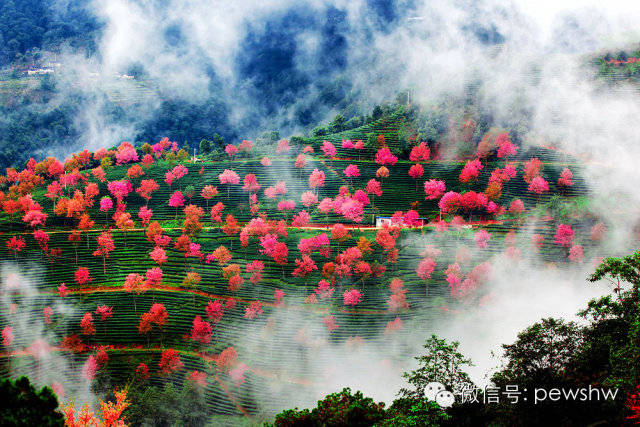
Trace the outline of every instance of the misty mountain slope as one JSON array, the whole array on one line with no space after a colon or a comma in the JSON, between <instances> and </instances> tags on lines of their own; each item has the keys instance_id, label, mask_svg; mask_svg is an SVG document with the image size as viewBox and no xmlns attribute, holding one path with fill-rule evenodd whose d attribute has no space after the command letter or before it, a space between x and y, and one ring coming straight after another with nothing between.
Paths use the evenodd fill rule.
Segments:
<instances>
[{"instance_id":1,"label":"misty mountain slope","mask_svg":"<svg viewBox=\"0 0 640 427\"><path fill-rule=\"evenodd\" d=\"M379 176L381 150L366 144L362 150L343 148L334 159L311 146L278 141L278 153L244 144L226 154L203 155L197 162L167 141L135 149L126 143L111 152L80 153L67 162L67 173L57 168L55 161L31 162L26 170L5 177L0 256L5 260L0 329L11 327L15 338L2 352L4 375L27 372L37 383L59 382L70 396L90 389L98 393L137 378L138 385L193 384L198 391L193 397L205 415L225 414L263 417L295 402L306 405L342 381L340 372L367 361L375 369L385 366L375 380L398 378L414 348L410 337L454 322L473 306L490 304L498 296L491 290L506 268L513 272L526 267L569 269L570 264L580 265L603 250L597 217L589 213L589 191L581 176L582 163L541 147L534 154L543 159L538 175L548 180L549 191L535 196L522 177L528 154L516 154L524 160L507 162L490 152L476 178L466 183L458 180L467 162L458 159L409 161L409 156L387 162L388 176ZM490 214L483 207L462 204L438 223L438 200L425 200L424 181L443 180L448 191L481 195L495 169L514 166L517 175L504 183L501 195L492 196L496 203L509 207L516 198L523 201L525 210ZM351 135L380 132L394 149L393 137L404 123L400 114L353 130ZM162 356L169 349L176 349L180 362L163 373ZM565 166L573 171L572 186L556 184ZM377 227L375 218L394 216L397 225ZM222 183L225 170L236 172L239 184ZM310 175L323 173L322 185L312 189ZM407 171L419 164L424 173L415 181ZM557 232L560 224L571 226L571 236ZM355 165L360 173L348 178L344 172ZM214 196L202 192L207 185L218 187ZM148 193L144 189L152 179L158 188ZM416 218L427 218L430 223L422 228ZM370 183L372 179L380 184L381 196ZM99 360L95 373L88 357ZM111 308L102 321L102 305Z\"/></svg>"},{"instance_id":2,"label":"misty mountain slope","mask_svg":"<svg viewBox=\"0 0 640 427\"><path fill-rule=\"evenodd\" d=\"M389 405L406 382L401 373L413 370L426 338L434 334L460 343L460 352L475 362L467 371L477 387L499 384L492 375L507 361L524 373L519 382L538 387L525 370L553 363L559 329L536 326L517 334L544 318L586 321L577 312L588 304L594 329L578 329L561 343L580 370L561 363L545 385L621 386L626 398L637 384L637 307L624 308L619 286L609 300L591 301L609 292L606 281L595 286L585 280L605 257L627 255L640 245L640 194L637 187L638 127L638 4L625 1L567 3L487 0L258 2L152 1L0 0L0 376L27 375L36 386L51 385L61 402L95 403L126 386L132 403L124 414L131 425L249 425L269 421L282 408L312 407L318 399L348 386ZM555 403L563 424L592 415L612 419L625 403L618 400L580 408L561 401L547 405L476 406L508 426L528 423ZM422 417L429 407L419 391L417 402L400 404ZM455 406L443 412L475 426Z\"/></svg>"}]
</instances>

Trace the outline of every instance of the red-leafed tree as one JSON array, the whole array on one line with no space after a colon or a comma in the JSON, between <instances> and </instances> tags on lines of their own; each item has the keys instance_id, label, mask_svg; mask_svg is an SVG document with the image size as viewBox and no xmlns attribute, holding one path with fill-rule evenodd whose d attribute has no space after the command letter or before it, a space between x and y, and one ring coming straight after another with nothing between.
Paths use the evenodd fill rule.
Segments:
<instances>
[{"instance_id":1,"label":"red-leafed tree","mask_svg":"<svg viewBox=\"0 0 640 427\"><path fill-rule=\"evenodd\" d=\"M160 374L169 374L181 369L184 365L181 361L178 352L174 349L168 349L162 352L161 359L158 365L160 369Z\"/></svg>"},{"instance_id":2,"label":"red-leafed tree","mask_svg":"<svg viewBox=\"0 0 640 427\"><path fill-rule=\"evenodd\" d=\"M78 285L83 285L89 283L93 280L87 267L80 267L75 271L74 275L74 279Z\"/></svg>"},{"instance_id":3,"label":"red-leafed tree","mask_svg":"<svg viewBox=\"0 0 640 427\"><path fill-rule=\"evenodd\" d=\"M198 342L205 344L210 342L212 334L212 327L210 323L202 320L200 316L196 316L193 321L191 332L191 339Z\"/></svg>"},{"instance_id":4,"label":"red-leafed tree","mask_svg":"<svg viewBox=\"0 0 640 427\"><path fill-rule=\"evenodd\" d=\"M151 179L141 180L139 187L135 190L141 197L145 199L146 203L146 206L148 206L148 203L151 198L153 193L159 189L159 186L155 180Z\"/></svg>"},{"instance_id":5,"label":"red-leafed tree","mask_svg":"<svg viewBox=\"0 0 640 427\"><path fill-rule=\"evenodd\" d=\"M17 254L23 250L25 248L26 244L25 239L21 236L12 236L12 238L7 241L6 245L9 250L13 252L15 258L17 259Z\"/></svg>"},{"instance_id":6,"label":"red-leafed tree","mask_svg":"<svg viewBox=\"0 0 640 427\"><path fill-rule=\"evenodd\" d=\"M82 329L82 334L87 335L95 335L96 331L95 327L93 323L93 317L91 312L86 312L83 316L81 320L80 325Z\"/></svg>"},{"instance_id":7,"label":"red-leafed tree","mask_svg":"<svg viewBox=\"0 0 640 427\"><path fill-rule=\"evenodd\" d=\"M208 210L208 204L210 199L214 197L219 193L217 187L211 185L207 185L202 189L201 193L201 197L203 197L206 201L206 207Z\"/></svg>"},{"instance_id":8,"label":"red-leafed tree","mask_svg":"<svg viewBox=\"0 0 640 427\"><path fill-rule=\"evenodd\" d=\"M103 272L106 276L106 258L108 258L110 253L115 249L114 241L112 236L110 232L105 231L100 234L97 238L97 248L95 252L94 250L93 256L101 256L103 259Z\"/></svg>"},{"instance_id":9,"label":"red-leafed tree","mask_svg":"<svg viewBox=\"0 0 640 427\"><path fill-rule=\"evenodd\" d=\"M205 310L207 314L207 316L214 324L219 322L222 318L224 314L224 306L218 299L213 301L209 301L207 306Z\"/></svg>"}]
</instances>

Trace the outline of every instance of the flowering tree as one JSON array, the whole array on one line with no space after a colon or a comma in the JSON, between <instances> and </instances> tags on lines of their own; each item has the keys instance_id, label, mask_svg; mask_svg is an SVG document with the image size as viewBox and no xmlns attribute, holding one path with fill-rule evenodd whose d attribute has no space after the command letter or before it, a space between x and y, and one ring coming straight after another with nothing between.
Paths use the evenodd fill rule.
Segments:
<instances>
[{"instance_id":1,"label":"flowering tree","mask_svg":"<svg viewBox=\"0 0 640 427\"><path fill-rule=\"evenodd\" d=\"M538 195L538 196L544 193L549 191L549 188L548 183L545 179L540 176L535 176L531 181L528 188L529 190L530 191Z\"/></svg>"},{"instance_id":2,"label":"flowering tree","mask_svg":"<svg viewBox=\"0 0 640 427\"><path fill-rule=\"evenodd\" d=\"M502 158L515 155L517 154L517 146L511 142L509 134L504 132L497 135L495 141L498 146L497 157Z\"/></svg>"},{"instance_id":3,"label":"flowering tree","mask_svg":"<svg viewBox=\"0 0 640 427\"><path fill-rule=\"evenodd\" d=\"M315 293L322 299L326 299L331 297L334 293L335 289L331 287L331 283L324 279L322 279L318 282L318 286L315 290Z\"/></svg>"},{"instance_id":4,"label":"flowering tree","mask_svg":"<svg viewBox=\"0 0 640 427\"><path fill-rule=\"evenodd\" d=\"M205 344L210 342L212 334L212 327L210 323L202 320L200 316L196 316L193 321L191 332L191 339L198 342Z\"/></svg>"},{"instance_id":5,"label":"flowering tree","mask_svg":"<svg viewBox=\"0 0 640 427\"><path fill-rule=\"evenodd\" d=\"M99 368L94 356L90 355L85 362L82 369L82 376L88 381L93 380ZM85 415L83 418L87 417Z\"/></svg>"},{"instance_id":6,"label":"flowering tree","mask_svg":"<svg viewBox=\"0 0 640 427\"><path fill-rule=\"evenodd\" d=\"M287 262L288 253L288 249L286 244L277 240L278 236L273 234L268 234L259 238L261 248L263 249L259 249L259 253L269 256L279 265L285 265Z\"/></svg>"},{"instance_id":7,"label":"flowering tree","mask_svg":"<svg viewBox=\"0 0 640 427\"><path fill-rule=\"evenodd\" d=\"M570 225L563 224L559 224L557 227L556 233L554 237L554 243L564 247L570 247L572 244L574 236L574 231Z\"/></svg>"},{"instance_id":8,"label":"flowering tree","mask_svg":"<svg viewBox=\"0 0 640 427\"><path fill-rule=\"evenodd\" d=\"M145 281L143 276L139 274L135 273L131 273L127 275L123 284L123 289L127 292L135 292L136 294L140 294L144 292L148 289L148 282ZM137 311L136 300L134 294L134 311Z\"/></svg>"},{"instance_id":9,"label":"flowering tree","mask_svg":"<svg viewBox=\"0 0 640 427\"><path fill-rule=\"evenodd\" d=\"M486 248L487 248L487 244L491 237L491 233L488 233L486 230L482 229L475 233L474 238L477 247L481 249Z\"/></svg>"},{"instance_id":10,"label":"flowering tree","mask_svg":"<svg viewBox=\"0 0 640 427\"><path fill-rule=\"evenodd\" d=\"M158 267L154 267L147 270L145 274L145 281L144 288L150 288L154 286L158 286L162 281L163 273L162 269Z\"/></svg>"},{"instance_id":11,"label":"flowering tree","mask_svg":"<svg viewBox=\"0 0 640 427\"><path fill-rule=\"evenodd\" d=\"M318 204L318 197L314 193L310 191L305 191L307 192L303 192L301 196L301 200L302 204L306 207L310 207L314 205Z\"/></svg>"},{"instance_id":12,"label":"flowering tree","mask_svg":"<svg viewBox=\"0 0 640 427\"><path fill-rule=\"evenodd\" d=\"M227 188L228 191L227 198L229 198L230 192L230 185L235 185L239 184L240 179L237 173L229 169L225 169L222 173L218 175L219 180L221 184L230 184Z\"/></svg>"},{"instance_id":13,"label":"flowering tree","mask_svg":"<svg viewBox=\"0 0 640 427\"><path fill-rule=\"evenodd\" d=\"M116 152L116 164L118 165L138 161L138 156L136 151L134 147L130 143L125 141L121 143Z\"/></svg>"},{"instance_id":14,"label":"flowering tree","mask_svg":"<svg viewBox=\"0 0 640 427\"><path fill-rule=\"evenodd\" d=\"M292 275L296 277L305 277L309 274L318 269L314 261L307 255L302 255L302 259L295 259L295 263L297 267L293 270Z\"/></svg>"},{"instance_id":15,"label":"flowering tree","mask_svg":"<svg viewBox=\"0 0 640 427\"><path fill-rule=\"evenodd\" d=\"M331 158L335 157L337 152L337 151L334 145L330 142L325 140L322 144L321 149L325 156Z\"/></svg>"},{"instance_id":16,"label":"flowering tree","mask_svg":"<svg viewBox=\"0 0 640 427\"><path fill-rule=\"evenodd\" d=\"M223 203L219 202L211 208L210 215L212 221L220 223L222 222L222 218L221 214L224 209L225 205Z\"/></svg>"},{"instance_id":17,"label":"flowering tree","mask_svg":"<svg viewBox=\"0 0 640 427\"><path fill-rule=\"evenodd\" d=\"M218 299L213 301L209 301L207 306L205 310L207 314L207 316L214 324L219 322L222 318L224 314L224 306Z\"/></svg>"},{"instance_id":18,"label":"flowering tree","mask_svg":"<svg viewBox=\"0 0 640 427\"><path fill-rule=\"evenodd\" d=\"M477 159L467 161L460 174L459 179L461 183L468 183L477 180L480 173L484 167L478 158Z\"/></svg>"},{"instance_id":19,"label":"flowering tree","mask_svg":"<svg viewBox=\"0 0 640 427\"><path fill-rule=\"evenodd\" d=\"M225 147L225 151L232 160L234 157L238 152L238 148L235 146L231 144L227 144Z\"/></svg>"},{"instance_id":20,"label":"flowering tree","mask_svg":"<svg viewBox=\"0 0 640 427\"><path fill-rule=\"evenodd\" d=\"M607 229L604 223L600 222L594 224L591 229L590 232L590 236L591 240L596 241L600 241L603 239Z\"/></svg>"},{"instance_id":21,"label":"flowering tree","mask_svg":"<svg viewBox=\"0 0 640 427\"><path fill-rule=\"evenodd\" d=\"M88 269L84 267L80 267L75 271L74 276L75 280L77 284L82 285L89 283L93 280Z\"/></svg>"},{"instance_id":22,"label":"flowering tree","mask_svg":"<svg viewBox=\"0 0 640 427\"><path fill-rule=\"evenodd\" d=\"M396 164L398 158L392 154L388 147L381 147L377 152L375 156L375 162L382 166L390 165L392 166Z\"/></svg>"},{"instance_id":23,"label":"flowering tree","mask_svg":"<svg viewBox=\"0 0 640 427\"><path fill-rule=\"evenodd\" d=\"M531 237L531 243L533 248L535 252L538 252L541 247L543 246L544 242L544 236L543 236L539 234L533 234Z\"/></svg>"},{"instance_id":24,"label":"flowering tree","mask_svg":"<svg viewBox=\"0 0 640 427\"><path fill-rule=\"evenodd\" d=\"M87 335L95 335L96 331L95 327L93 323L93 317L91 312L85 312L81 320L80 325L82 329L82 334Z\"/></svg>"},{"instance_id":25,"label":"flowering tree","mask_svg":"<svg viewBox=\"0 0 640 427\"><path fill-rule=\"evenodd\" d=\"M144 363L141 362L137 367L135 373L135 375L136 379L144 381L148 380L150 376L148 366Z\"/></svg>"},{"instance_id":26,"label":"flowering tree","mask_svg":"<svg viewBox=\"0 0 640 427\"><path fill-rule=\"evenodd\" d=\"M177 218L178 208L184 206L185 202L183 195L183 193L179 190L178 190L173 193L168 202L169 207L175 207L176 209L176 220Z\"/></svg>"},{"instance_id":27,"label":"flowering tree","mask_svg":"<svg viewBox=\"0 0 640 427\"><path fill-rule=\"evenodd\" d=\"M416 273L420 279L425 280L426 284L426 294L428 297L428 281L431 277L431 276L437 265L436 261L432 258L428 257L422 259L417 268Z\"/></svg>"},{"instance_id":28,"label":"flowering tree","mask_svg":"<svg viewBox=\"0 0 640 427\"><path fill-rule=\"evenodd\" d=\"M362 300L362 293L355 289L344 291L343 298L344 305L349 305L354 306L361 302Z\"/></svg>"},{"instance_id":29,"label":"flowering tree","mask_svg":"<svg viewBox=\"0 0 640 427\"><path fill-rule=\"evenodd\" d=\"M148 225L153 214L152 210L147 208L146 206L141 206L138 212L138 216L140 219L142 224L144 225Z\"/></svg>"},{"instance_id":30,"label":"flowering tree","mask_svg":"<svg viewBox=\"0 0 640 427\"><path fill-rule=\"evenodd\" d=\"M105 196L100 199L100 208L99 206L100 211L105 212L105 219L106 221L108 211L110 211L113 207L113 203L111 198L107 196Z\"/></svg>"},{"instance_id":31,"label":"flowering tree","mask_svg":"<svg viewBox=\"0 0 640 427\"><path fill-rule=\"evenodd\" d=\"M122 203L123 199L127 197L130 192L134 190L131 184L127 179L123 181L112 181L108 183L107 187L109 192L115 197L118 204Z\"/></svg>"},{"instance_id":32,"label":"flowering tree","mask_svg":"<svg viewBox=\"0 0 640 427\"><path fill-rule=\"evenodd\" d=\"M307 160L306 161L306 156L303 154L299 154L296 158L294 163L294 167L300 170L300 174L302 173L302 169L305 167Z\"/></svg>"},{"instance_id":33,"label":"flowering tree","mask_svg":"<svg viewBox=\"0 0 640 427\"><path fill-rule=\"evenodd\" d=\"M300 210L292 219L291 226L294 227L304 227L308 226L311 220L311 219L310 215L304 210Z\"/></svg>"},{"instance_id":34,"label":"flowering tree","mask_svg":"<svg viewBox=\"0 0 640 427\"><path fill-rule=\"evenodd\" d=\"M277 150L275 151L279 154L284 152L284 153L288 152L291 148L290 144L289 146L289 141L285 139L281 139L283 140L278 141L277 146Z\"/></svg>"},{"instance_id":35,"label":"flowering tree","mask_svg":"<svg viewBox=\"0 0 640 427\"><path fill-rule=\"evenodd\" d=\"M525 161L523 179L529 184L535 177L539 175L542 166L542 162L537 158L532 158L526 162Z\"/></svg>"},{"instance_id":36,"label":"flowering tree","mask_svg":"<svg viewBox=\"0 0 640 427\"><path fill-rule=\"evenodd\" d=\"M99 305L101 306L97 306L95 313L100 315L101 317L101 321L105 321L113 316L113 308L105 305Z\"/></svg>"},{"instance_id":37,"label":"flowering tree","mask_svg":"<svg viewBox=\"0 0 640 427\"><path fill-rule=\"evenodd\" d=\"M100 234L97 238L97 242L98 246L96 250L93 254L93 256L101 256L103 259L103 274L107 275L106 274L106 258L108 258L110 253L115 249L115 247L112 234L106 231Z\"/></svg>"},{"instance_id":38,"label":"flowering tree","mask_svg":"<svg viewBox=\"0 0 640 427\"><path fill-rule=\"evenodd\" d=\"M221 266L225 265L232 259L232 255L230 251L224 246L220 245L211 254L207 256L206 262L209 263L214 260Z\"/></svg>"},{"instance_id":39,"label":"flowering tree","mask_svg":"<svg viewBox=\"0 0 640 427\"><path fill-rule=\"evenodd\" d=\"M328 315L323 318L323 322L329 332L333 331L339 327L339 325L337 325L335 316L331 315Z\"/></svg>"},{"instance_id":40,"label":"flowering tree","mask_svg":"<svg viewBox=\"0 0 640 427\"><path fill-rule=\"evenodd\" d=\"M167 349L162 352L161 360L158 365L160 369L160 374L169 374L181 369L184 365L181 361L178 352L174 349Z\"/></svg>"},{"instance_id":41,"label":"flowering tree","mask_svg":"<svg viewBox=\"0 0 640 427\"><path fill-rule=\"evenodd\" d=\"M3 329L1 335L3 342L3 346L7 348L11 346L14 340L13 329L12 327L7 325Z\"/></svg>"},{"instance_id":42,"label":"flowering tree","mask_svg":"<svg viewBox=\"0 0 640 427\"><path fill-rule=\"evenodd\" d=\"M558 185L564 187L568 187L573 186L573 180L572 182L573 175L571 171L567 168L565 167L562 171L558 180Z\"/></svg>"},{"instance_id":43,"label":"flowering tree","mask_svg":"<svg viewBox=\"0 0 640 427\"><path fill-rule=\"evenodd\" d=\"M442 196L438 204L439 209L441 214L445 214L454 213L461 207L462 198L460 194L456 192L450 191Z\"/></svg>"},{"instance_id":44,"label":"flowering tree","mask_svg":"<svg viewBox=\"0 0 640 427\"><path fill-rule=\"evenodd\" d=\"M524 213L525 209L524 205L521 199L513 199L509 207L509 213L514 216L516 216L520 215Z\"/></svg>"},{"instance_id":45,"label":"flowering tree","mask_svg":"<svg viewBox=\"0 0 640 427\"><path fill-rule=\"evenodd\" d=\"M58 292L60 297L66 297L68 294L69 293L68 288L67 288L65 283L61 283L57 288Z\"/></svg>"},{"instance_id":46,"label":"flowering tree","mask_svg":"<svg viewBox=\"0 0 640 427\"><path fill-rule=\"evenodd\" d=\"M263 262L258 260L254 260L246 265L246 271L252 274L250 278L250 282L255 285L256 285L261 281L262 277L262 272L265 266Z\"/></svg>"},{"instance_id":47,"label":"flowering tree","mask_svg":"<svg viewBox=\"0 0 640 427\"><path fill-rule=\"evenodd\" d=\"M406 300L406 293L409 291L403 287L403 282L400 278L395 278L390 282L389 288L392 293L390 297L387 301L388 306L390 312L396 312L400 310L410 307ZM428 285L427 288L428 291Z\"/></svg>"},{"instance_id":48,"label":"flowering tree","mask_svg":"<svg viewBox=\"0 0 640 427\"><path fill-rule=\"evenodd\" d=\"M261 188L261 186L258 182L255 174L247 174L245 177L243 182L244 184L242 188L243 191L253 193L257 191Z\"/></svg>"},{"instance_id":49,"label":"flowering tree","mask_svg":"<svg viewBox=\"0 0 640 427\"><path fill-rule=\"evenodd\" d=\"M141 180L139 187L135 190L141 197L145 199L147 205L152 196L153 193L159 189L159 187L156 181L152 179Z\"/></svg>"},{"instance_id":50,"label":"flowering tree","mask_svg":"<svg viewBox=\"0 0 640 427\"><path fill-rule=\"evenodd\" d=\"M274 305L278 306L282 305L282 300L286 294L285 293L285 292L279 289L276 289L274 292L274 298L275 300Z\"/></svg>"},{"instance_id":51,"label":"flowering tree","mask_svg":"<svg viewBox=\"0 0 640 427\"><path fill-rule=\"evenodd\" d=\"M317 193L317 189L324 186L325 184L325 172L321 171L316 168L312 172L309 177L309 186L312 190L316 190L316 194Z\"/></svg>"},{"instance_id":52,"label":"flowering tree","mask_svg":"<svg viewBox=\"0 0 640 427\"><path fill-rule=\"evenodd\" d=\"M277 207L278 211L283 211L288 212L294 210L296 205L295 201L291 200L283 200L279 202L278 201Z\"/></svg>"},{"instance_id":53,"label":"flowering tree","mask_svg":"<svg viewBox=\"0 0 640 427\"><path fill-rule=\"evenodd\" d=\"M18 259L17 258L17 254L23 250L25 248L26 244L25 239L21 236L12 236L12 238L7 241L6 244L7 248L14 253L14 258Z\"/></svg>"},{"instance_id":54,"label":"flowering tree","mask_svg":"<svg viewBox=\"0 0 640 427\"><path fill-rule=\"evenodd\" d=\"M50 239L50 235L46 232L42 230L36 230L33 234L34 238L38 243L38 245L41 251L41 255L47 253L48 249L48 243Z\"/></svg>"},{"instance_id":55,"label":"flowering tree","mask_svg":"<svg viewBox=\"0 0 640 427\"><path fill-rule=\"evenodd\" d=\"M417 189L417 183L419 178L423 175L424 171L424 169L421 164L415 164L410 167L410 168L408 172L409 176L415 180L416 182L416 191Z\"/></svg>"},{"instance_id":56,"label":"flowering tree","mask_svg":"<svg viewBox=\"0 0 640 427\"><path fill-rule=\"evenodd\" d=\"M360 171L357 165L349 164L343 171L344 175L350 178L350 185L352 185L352 178L360 176Z\"/></svg>"},{"instance_id":57,"label":"flowering tree","mask_svg":"<svg viewBox=\"0 0 640 427\"><path fill-rule=\"evenodd\" d=\"M573 262L578 263L582 263L584 259L584 255L582 246L580 245L574 245L570 247L568 258Z\"/></svg>"},{"instance_id":58,"label":"flowering tree","mask_svg":"<svg viewBox=\"0 0 640 427\"><path fill-rule=\"evenodd\" d=\"M145 334L151 331L154 324L161 328L165 325L168 318L168 314L166 310L164 305L160 303L154 303L148 312L142 314L140 318L138 329L139 333L143 333Z\"/></svg>"},{"instance_id":59,"label":"flowering tree","mask_svg":"<svg viewBox=\"0 0 640 427\"><path fill-rule=\"evenodd\" d=\"M259 301L254 301L246 308L244 317L248 319L253 319L259 315L262 314L262 303Z\"/></svg>"},{"instance_id":60,"label":"flowering tree","mask_svg":"<svg viewBox=\"0 0 640 427\"><path fill-rule=\"evenodd\" d=\"M413 162L425 162L429 160L430 156L430 150L428 146L427 147L423 141L420 144L413 147L410 153L409 159Z\"/></svg>"},{"instance_id":61,"label":"flowering tree","mask_svg":"<svg viewBox=\"0 0 640 427\"><path fill-rule=\"evenodd\" d=\"M88 405L85 404L77 414L72 402L66 405L60 405L65 418L65 426L72 427L101 426L124 426L124 421L120 418L123 412L131 403L126 399L127 393L127 389L119 391L115 391L116 402L111 402L105 403L100 400L101 416L95 414L89 410ZM63 397L55 390L59 398ZM91 375L85 375L88 380ZM78 418L76 422L76 414Z\"/></svg>"},{"instance_id":62,"label":"flowering tree","mask_svg":"<svg viewBox=\"0 0 640 427\"><path fill-rule=\"evenodd\" d=\"M385 178L389 177L389 169L384 166L381 166L376 172L376 177L379 178Z\"/></svg>"},{"instance_id":63,"label":"flowering tree","mask_svg":"<svg viewBox=\"0 0 640 427\"><path fill-rule=\"evenodd\" d=\"M424 182L424 189L426 196L425 200L433 200L437 199L443 195L446 189L444 181L432 179Z\"/></svg>"},{"instance_id":64,"label":"flowering tree","mask_svg":"<svg viewBox=\"0 0 640 427\"><path fill-rule=\"evenodd\" d=\"M218 194L218 188L211 185L206 185L202 190L200 194L206 201L206 207L208 210L208 204L209 200Z\"/></svg>"},{"instance_id":65,"label":"flowering tree","mask_svg":"<svg viewBox=\"0 0 640 427\"><path fill-rule=\"evenodd\" d=\"M249 140L242 140L238 147L239 151L245 152L249 152L253 151L253 142Z\"/></svg>"},{"instance_id":66,"label":"flowering tree","mask_svg":"<svg viewBox=\"0 0 640 427\"><path fill-rule=\"evenodd\" d=\"M168 260L168 256L167 258L166 251L162 248L157 246L150 252L150 256L153 261L160 265L165 264Z\"/></svg>"}]
</instances>

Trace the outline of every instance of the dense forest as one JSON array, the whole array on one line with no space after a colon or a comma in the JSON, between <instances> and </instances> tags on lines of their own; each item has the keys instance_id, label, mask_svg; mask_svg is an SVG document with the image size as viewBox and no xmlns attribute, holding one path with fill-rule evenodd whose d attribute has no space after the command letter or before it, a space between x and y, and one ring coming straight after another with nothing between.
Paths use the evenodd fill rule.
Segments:
<instances>
[{"instance_id":1,"label":"dense forest","mask_svg":"<svg viewBox=\"0 0 640 427\"><path fill-rule=\"evenodd\" d=\"M55 51L63 44L67 43L74 48L81 49L90 52L95 52L95 33L100 30L100 25L96 18L87 10L87 3L80 1L70 1L62 3L54 0L0 0L0 66L23 59L28 52L42 50Z\"/></svg>"}]
</instances>

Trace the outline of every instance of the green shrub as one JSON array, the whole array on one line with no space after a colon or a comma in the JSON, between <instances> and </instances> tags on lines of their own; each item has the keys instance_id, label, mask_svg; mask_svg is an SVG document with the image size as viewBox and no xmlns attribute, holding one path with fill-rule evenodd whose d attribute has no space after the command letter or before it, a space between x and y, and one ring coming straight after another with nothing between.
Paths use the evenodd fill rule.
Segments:
<instances>
[{"instance_id":1,"label":"green shrub","mask_svg":"<svg viewBox=\"0 0 640 427\"><path fill-rule=\"evenodd\" d=\"M326 396L323 400L319 401L317 407L311 410L305 409L301 411L297 409L287 410L277 415L273 425L277 427L294 426L355 426L371 426L383 420L385 415L384 402L376 403L371 398L365 397L359 390L352 394L350 388L345 388L340 392L334 393Z\"/></svg>"}]
</instances>

